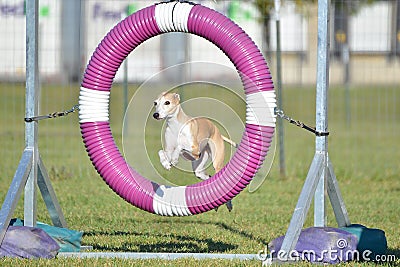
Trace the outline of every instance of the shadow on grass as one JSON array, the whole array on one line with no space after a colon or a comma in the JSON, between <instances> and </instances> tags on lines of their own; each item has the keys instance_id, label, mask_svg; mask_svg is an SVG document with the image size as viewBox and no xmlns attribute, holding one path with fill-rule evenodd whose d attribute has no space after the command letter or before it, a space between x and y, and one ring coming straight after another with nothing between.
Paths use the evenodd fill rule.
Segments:
<instances>
[{"instance_id":1,"label":"shadow on grass","mask_svg":"<svg viewBox=\"0 0 400 267\"><path fill-rule=\"evenodd\" d=\"M95 250L128 252L131 251L150 252L157 253L161 252L168 253L223 253L238 248L238 244L234 244L233 242L225 242L211 238L199 238L169 233L161 234L158 232L153 234L146 232L144 233L132 231L90 231L84 233L84 236L112 236L121 237L126 236L139 237L145 240L153 240L148 243L135 244L135 241L123 241L117 246L94 244L92 245ZM186 224L203 225L208 226L213 225L223 231L227 231L231 234L265 245L267 244L266 240L263 240L245 231L223 222L199 221L184 221L180 222L174 222L174 225L181 224ZM153 223L160 224L164 224L169 222L161 220Z\"/></svg>"},{"instance_id":2,"label":"shadow on grass","mask_svg":"<svg viewBox=\"0 0 400 267\"><path fill-rule=\"evenodd\" d=\"M219 222L218 222L214 224L223 229L231 232L234 234L239 235L247 239L256 241L264 245L267 245L268 243L267 241L254 236L250 233L247 233L247 232L233 227L227 224Z\"/></svg>"},{"instance_id":3,"label":"shadow on grass","mask_svg":"<svg viewBox=\"0 0 400 267\"><path fill-rule=\"evenodd\" d=\"M142 243L140 244L135 244L135 242L123 242L117 246L104 245L96 244L92 245L95 250L107 251L130 252L134 251L141 252L164 253L223 253L237 248L237 245L225 242L213 240L212 238L195 238L187 236L172 234L159 234L159 233L152 235L148 233L142 233L131 231L112 231L108 232L96 231L84 232L84 236L133 236L151 240L155 239L160 240L155 242L151 241L147 244Z\"/></svg>"}]
</instances>

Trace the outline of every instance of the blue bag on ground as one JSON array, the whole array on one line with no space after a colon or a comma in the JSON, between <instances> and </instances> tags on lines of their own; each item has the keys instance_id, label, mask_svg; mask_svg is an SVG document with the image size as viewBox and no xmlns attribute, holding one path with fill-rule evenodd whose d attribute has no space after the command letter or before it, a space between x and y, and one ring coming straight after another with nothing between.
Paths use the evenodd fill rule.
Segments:
<instances>
[{"instance_id":1,"label":"blue bag on ground","mask_svg":"<svg viewBox=\"0 0 400 267\"><path fill-rule=\"evenodd\" d=\"M359 252L360 260L370 261L379 260L380 255L386 255L387 249L387 240L384 231L379 229L369 228L359 224L353 224L346 227L339 228L351 233L356 236L358 240L357 249Z\"/></svg>"},{"instance_id":2,"label":"blue bag on ground","mask_svg":"<svg viewBox=\"0 0 400 267\"><path fill-rule=\"evenodd\" d=\"M13 257L33 259L34 258L54 258L57 254L60 248L56 241L49 236L44 230L38 228L22 226L9 226L7 230L4 238L0 248L0 257Z\"/></svg>"},{"instance_id":3,"label":"blue bag on ground","mask_svg":"<svg viewBox=\"0 0 400 267\"><path fill-rule=\"evenodd\" d=\"M83 233L81 232L65 228L62 228L49 225L43 223L37 222L36 227L42 229L56 241L60 247L59 252L79 252L81 247L81 241ZM17 219L12 219L9 225L16 225L23 226L23 220Z\"/></svg>"},{"instance_id":4,"label":"blue bag on ground","mask_svg":"<svg viewBox=\"0 0 400 267\"><path fill-rule=\"evenodd\" d=\"M304 260L315 263L326 263L335 264L350 261L355 259L358 240L355 235L341 229L329 227L311 227L301 231L297 244L294 251L289 252L289 259L298 258L294 260ZM280 236L269 243L268 248L271 253L272 258L281 261L279 252L281 248L284 238L284 236Z\"/></svg>"}]
</instances>

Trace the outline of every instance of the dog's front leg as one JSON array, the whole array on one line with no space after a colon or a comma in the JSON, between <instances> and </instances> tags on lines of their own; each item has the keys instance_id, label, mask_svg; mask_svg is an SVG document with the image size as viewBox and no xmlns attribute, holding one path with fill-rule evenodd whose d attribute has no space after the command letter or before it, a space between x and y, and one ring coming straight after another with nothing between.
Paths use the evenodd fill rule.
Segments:
<instances>
[{"instance_id":1,"label":"dog's front leg","mask_svg":"<svg viewBox=\"0 0 400 267\"><path fill-rule=\"evenodd\" d=\"M170 170L172 166L171 161L172 163L173 154L176 149L177 145L174 136L173 132L171 132L171 129L167 126L165 133L165 145L164 150L160 150L159 152L160 162L165 169Z\"/></svg>"},{"instance_id":2,"label":"dog's front leg","mask_svg":"<svg viewBox=\"0 0 400 267\"><path fill-rule=\"evenodd\" d=\"M160 162L165 169L170 170L172 165L171 164L170 157L168 157L168 153L166 151L162 150L161 149L158 153L160 160Z\"/></svg>"},{"instance_id":3,"label":"dog's front leg","mask_svg":"<svg viewBox=\"0 0 400 267\"><path fill-rule=\"evenodd\" d=\"M181 146L178 145L174 150L171 155L171 161L170 161L172 166L176 166L178 162L180 155L181 150L182 150Z\"/></svg>"}]
</instances>

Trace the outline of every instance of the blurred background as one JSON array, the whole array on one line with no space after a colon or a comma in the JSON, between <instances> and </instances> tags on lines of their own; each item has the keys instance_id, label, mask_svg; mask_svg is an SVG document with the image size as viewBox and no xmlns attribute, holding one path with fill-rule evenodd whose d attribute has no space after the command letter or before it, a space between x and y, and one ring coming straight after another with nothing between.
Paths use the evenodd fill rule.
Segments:
<instances>
[{"instance_id":1,"label":"blurred background","mask_svg":"<svg viewBox=\"0 0 400 267\"><path fill-rule=\"evenodd\" d=\"M331 83L338 84L349 82L362 85L383 84L391 85L399 83L398 62L400 55L400 5L398 0L380 1L355 1L333 0L331 12ZM150 1L135 1L117 0L113 1L95 0L40 0L39 16L40 20L40 69L42 82L64 83L79 82L87 62L97 45L109 30L124 17L154 2ZM317 19L316 21L317 8L316 1L307 0L283 1L280 11L281 27L281 47L283 59L283 83L299 86L315 83L316 45ZM135 52L134 60L129 62L128 81L137 83L145 80L155 72L174 64L190 61L207 61L228 64L228 60L209 43L199 41L197 36L181 34L167 34L160 38L148 42ZM275 14L273 0L245 1L220 1L196 1L217 10L231 18L243 28L266 54L272 68L276 41ZM0 49L0 80L9 82L25 80L25 9L23 0L0 0L0 31L2 38ZM122 81L122 71L116 76L116 81ZM349 68L345 66L348 62Z\"/></svg>"}]
</instances>

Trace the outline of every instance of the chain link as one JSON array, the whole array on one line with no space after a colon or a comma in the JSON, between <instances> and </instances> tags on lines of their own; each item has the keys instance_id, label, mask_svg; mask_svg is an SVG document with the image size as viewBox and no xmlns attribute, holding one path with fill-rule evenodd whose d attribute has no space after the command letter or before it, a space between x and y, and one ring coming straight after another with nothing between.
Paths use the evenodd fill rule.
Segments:
<instances>
[{"instance_id":1,"label":"chain link","mask_svg":"<svg viewBox=\"0 0 400 267\"><path fill-rule=\"evenodd\" d=\"M286 115L281 109L275 108L275 114L279 117L298 127L305 129L313 133L317 136L328 136L330 132L322 132L316 131L315 127L311 127L302 122L298 120L296 120ZM75 112L79 109L79 105L74 105L71 109L59 112L57 112L51 113L47 115L36 116L27 118L24 118L25 122L30 122L42 120L46 119L63 117Z\"/></svg>"},{"instance_id":2,"label":"chain link","mask_svg":"<svg viewBox=\"0 0 400 267\"><path fill-rule=\"evenodd\" d=\"M329 132L321 132L317 131L315 127L311 127L302 122L298 120L295 120L285 114L282 109L275 108L275 114L279 117L283 119L288 121L289 123L293 124L298 127L302 128L309 131L313 133L317 136L328 136L329 134Z\"/></svg>"},{"instance_id":3,"label":"chain link","mask_svg":"<svg viewBox=\"0 0 400 267\"><path fill-rule=\"evenodd\" d=\"M62 117L69 115L70 113L74 113L75 111L79 110L79 105L74 105L71 109L59 112L57 112L51 113L47 115L43 115L26 118L24 118L24 121L30 123L28 122L32 122L46 119Z\"/></svg>"}]
</instances>

